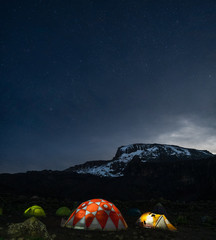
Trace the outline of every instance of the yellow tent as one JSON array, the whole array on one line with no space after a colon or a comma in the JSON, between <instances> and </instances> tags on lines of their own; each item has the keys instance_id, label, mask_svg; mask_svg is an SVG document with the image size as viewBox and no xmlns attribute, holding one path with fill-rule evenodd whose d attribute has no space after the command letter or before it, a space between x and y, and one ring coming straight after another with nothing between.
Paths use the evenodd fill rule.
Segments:
<instances>
[{"instance_id":1,"label":"yellow tent","mask_svg":"<svg viewBox=\"0 0 216 240\"><path fill-rule=\"evenodd\" d=\"M42 208L42 207L35 205L33 206L32 206L25 210L24 215L27 217L35 216L36 217L45 217L46 215L43 209Z\"/></svg>"},{"instance_id":2,"label":"yellow tent","mask_svg":"<svg viewBox=\"0 0 216 240\"><path fill-rule=\"evenodd\" d=\"M143 214L142 214L140 218L137 221L138 224L143 227L148 228L157 228L170 230L175 231L177 230L168 220L165 215L156 214L154 213L148 212Z\"/></svg>"}]
</instances>

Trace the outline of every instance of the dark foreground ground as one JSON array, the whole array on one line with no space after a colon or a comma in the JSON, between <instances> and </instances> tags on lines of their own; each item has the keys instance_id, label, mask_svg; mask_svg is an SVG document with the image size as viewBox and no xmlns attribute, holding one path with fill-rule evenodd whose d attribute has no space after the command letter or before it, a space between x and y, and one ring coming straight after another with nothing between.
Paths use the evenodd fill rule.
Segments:
<instances>
[{"instance_id":1,"label":"dark foreground ground","mask_svg":"<svg viewBox=\"0 0 216 240\"><path fill-rule=\"evenodd\" d=\"M119 209L122 213L128 225L128 229L125 231L112 232L94 231L84 231L65 228L60 227L61 217L55 216L55 212L58 207L67 206L72 209L79 203L68 199L61 200L50 198L46 199L37 197L29 198L22 196L13 197L9 196L1 196L1 204L3 208L3 214L0 218L0 240L13 239L7 236L7 226L12 223L22 222L27 219L23 215L24 210L30 206L37 204L44 208L47 215L46 218L39 219L45 224L50 235L55 236L55 240L83 240L87 239L104 240L119 240L126 239L130 240L135 239L148 240L152 239L179 240L183 239L194 240L216 240L216 201L200 201L187 203L185 202L175 202L162 199L155 199L147 201L120 201L114 200L112 201ZM143 212L151 211L157 202L161 202L166 209L168 218L173 225L177 227L178 231L177 232L173 232L161 230L145 229L138 227L135 223L138 217L131 217L127 216L127 210L131 207L137 207ZM31 240L42 240L40 237ZM18 238L16 239L23 240L27 238Z\"/></svg>"}]
</instances>

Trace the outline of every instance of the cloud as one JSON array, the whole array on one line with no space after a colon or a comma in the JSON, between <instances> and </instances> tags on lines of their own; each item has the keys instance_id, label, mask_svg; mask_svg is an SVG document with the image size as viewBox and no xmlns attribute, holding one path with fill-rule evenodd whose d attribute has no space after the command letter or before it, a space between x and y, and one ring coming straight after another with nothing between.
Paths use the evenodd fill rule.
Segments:
<instances>
[{"instance_id":1,"label":"cloud","mask_svg":"<svg viewBox=\"0 0 216 240\"><path fill-rule=\"evenodd\" d=\"M179 145L185 147L208 150L213 153L216 154L216 131L209 123L209 127L206 123L204 127L201 123L199 123L192 119L182 118L180 118L177 122L177 124L176 129L173 129L165 133L160 134L156 137L156 141L161 143L174 144Z\"/></svg>"}]
</instances>

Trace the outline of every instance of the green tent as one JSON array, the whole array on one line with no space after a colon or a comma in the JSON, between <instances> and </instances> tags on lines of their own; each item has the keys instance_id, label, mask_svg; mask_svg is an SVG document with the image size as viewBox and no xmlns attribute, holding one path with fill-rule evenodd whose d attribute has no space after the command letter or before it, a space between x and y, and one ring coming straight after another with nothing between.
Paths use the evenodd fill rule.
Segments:
<instances>
[{"instance_id":1,"label":"green tent","mask_svg":"<svg viewBox=\"0 0 216 240\"><path fill-rule=\"evenodd\" d=\"M36 205L29 207L26 211L25 209L24 215L27 217L35 216L36 217L45 217L46 215L42 207Z\"/></svg>"},{"instance_id":2,"label":"green tent","mask_svg":"<svg viewBox=\"0 0 216 240\"><path fill-rule=\"evenodd\" d=\"M71 210L67 207L59 207L61 208L57 209L56 214L58 216L63 216L61 217L66 216L70 216L71 214Z\"/></svg>"},{"instance_id":3,"label":"green tent","mask_svg":"<svg viewBox=\"0 0 216 240\"><path fill-rule=\"evenodd\" d=\"M132 208L128 209L128 210L126 214L129 216L134 217L139 217L143 214L141 212L138 208Z\"/></svg>"},{"instance_id":4,"label":"green tent","mask_svg":"<svg viewBox=\"0 0 216 240\"><path fill-rule=\"evenodd\" d=\"M153 208L152 212L157 214L161 214L167 216L167 212L164 206L163 206L160 202L156 204Z\"/></svg>"}]
</instances>

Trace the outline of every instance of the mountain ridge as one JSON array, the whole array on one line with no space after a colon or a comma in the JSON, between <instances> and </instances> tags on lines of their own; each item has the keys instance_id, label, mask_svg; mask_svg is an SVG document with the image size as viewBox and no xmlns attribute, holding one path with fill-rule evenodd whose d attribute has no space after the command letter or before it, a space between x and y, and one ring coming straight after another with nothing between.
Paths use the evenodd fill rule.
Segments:
<instances>
[{"instance_id":1,"label":"mountain ridge","mask_svg":"<svg viewBox=\"0 0 216 240\"><path fill-rule=\"evenodd\" d=\"M162 150L167 148L169 153L178 153L178 157L171 155L170 159L167 159L168 155L164 156L158 160L154 158L150 161L146 161L142 155L136 155L132 157L130 161L120 159L125 152L120 152L119 158L106 161L101 160L97 161L92 161L61 171L44 170L42 171L29 171L25 173L4 174L0 174L0 184L1 194L6 194L25 195L30 197L35 195L39 196L59 198L71 198L76 201L90 199L100 195L101 198L108 199L136 200L158 198L164 197L165 199L190 201L206 199L211 199L216 200L216 155L202 150L195 150L197 154L202 153L203 158L199 158L201 155L196 159L188 158L185 148L175 148L173 152L169 152L169 146L173 150L173 145L165 145L161 146ZM83 170L83 166L90 169L94 169L94 166L100 167L104 169L104 164L110 164L112 167L112 173L114 177L107 176L107 177L91 174L87 172L83 174L73 171L75 168ZM129 148L122 149L130 154L140 150L139 144L131 153L131 144ZM151 148L153 156L158 148ZM185 159L181 155L182 150L185 154ZM190 150L194 155L194 149Z\"/></svg>"},{"instance_id":2,"label":"mountain ridge","mask_svg":"<svg viewBox=\"0 0 216 240\"><path fill-rule=\"evenodd\" d=\"M197 149L181 147L176 145L160 144L155 143L151 144L137 143L119 147L118 147L117 151L115 155L112 160L89 161L83 164L76 165L69 168L64 171L71 172L75 172L79 174L90 174L99 176L104 177L120 177L124 176L124 171L130 161L136 159L143 163L151 161L152 162L160 162L173 161L202 159L215 156L212 153L206 150L197 150Z\"/></svg>"}]
</instances>

